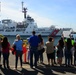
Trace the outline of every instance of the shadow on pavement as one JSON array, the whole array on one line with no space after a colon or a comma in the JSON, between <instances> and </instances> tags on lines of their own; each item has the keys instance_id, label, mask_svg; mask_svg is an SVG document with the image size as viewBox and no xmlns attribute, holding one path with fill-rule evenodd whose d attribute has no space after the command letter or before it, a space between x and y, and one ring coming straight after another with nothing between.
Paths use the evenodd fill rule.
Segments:
<instances>
[{"instance_id":1,"label":"shadow on pavement","mask_svg":"<svg viewBox=\"0 0 76 75\"><path fill-rule=\"evenodd\" d=\"M0 75L57 75L52 73L54 72L51 71L51 69L43 68L39 68L27 69L23 68L22 70L18 70L16 71L12 69L5 69L1 67L0 70L1 68L1 74Z\"/></svg>"},{"instance_id":2,"label":"shadow on pavement","mask_svg":"<svg viewBox=\"0 0 76 75\"><path fill-rule=\"evenodd\" d=\"M53 71L49 68L41 68L37 67L39 68L34 68L35 71L39 72L39 75L56 75L58 74L54 74Z\"/></svg>"},{"instance_id":3,"label":"shadow on pavement","mask_svg":"<svg viewBox=\"0 0 76 75\"><path fill-rule=\"evenodd\" d=\"M20 75L22 74L12 69L5 69L1 67L0 70L1 68L1 74L0 75Z\"/></svg>"},{"instance_id":4,"label":"shadow on pavement","mask_svg":"<svg viewBox=\"0 0 76 75\"><path fill-rule=\"evenodd\" d=\"M58 74L54 74L51 70L52 69L42 68L33 68L33 71L27 71L24 69L22 70L22 74L27 75L56 75Z\"/></svg>"},{"instance_id":5,"label":"shadow on pavement","mask_svg":"<svg viewBox=\"0 0 76 75\"><path fill-rule=\"evenodd\" d=\"M29 68L24 68L21 70L13 70L12 68L10 69L5 69L1 67L0 69L1 69L0 75L58 75L57 72L62 74L62 75L67 73L65 72L67 72L71 73L76 74L76 68L75 67L71 67L59 66L50 66L43 64L44 65L40 65L36 68L31 68L33 69ZM56 72L53 72L54 71Z\"/></svg>"},{"instance_id":6,"label":"shadow on pavement","mask_svg":"<svg viewBox=\"0 0 76 75\"><path fill-rule=\"evenodd\" d=\"M57 72L59 72L65 74L67 73L65 72L73 73L71 74L76 74L76 68L74 67L69 67L61 66L57 66L52 69L53 70Z\"/></svg>"},{"instance_id":7,"label":"shadow on pavement","mask_svg":"<svg viewBox=\"0 0 76 75\"><path fill-rule=\"evenodd\" d=\"M67 67L65 65L59 66L55 65L57 66L49 66L45 64L43 64L45 67L50 69L56 72L63 73L61 74L66 74L66 72L67 72L71 73L76 74L76 67L73 66Z\"/></svg>"}]
</instances>

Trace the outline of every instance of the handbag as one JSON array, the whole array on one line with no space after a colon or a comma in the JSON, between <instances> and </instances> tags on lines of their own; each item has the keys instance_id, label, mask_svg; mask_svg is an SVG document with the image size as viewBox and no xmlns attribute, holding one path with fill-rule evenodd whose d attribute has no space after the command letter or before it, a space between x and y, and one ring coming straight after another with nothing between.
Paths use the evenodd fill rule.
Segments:
<instances>
[{"instance_id":1,"label":"handbag","mask_svg":"<svg viewBox=\"0 0 76 75\"><path fill-rule=\"evenodd\" d=\"M13 54L13 56L16 51L16 46L14 44L12 54Z\"/></svg>"}]
</instances>

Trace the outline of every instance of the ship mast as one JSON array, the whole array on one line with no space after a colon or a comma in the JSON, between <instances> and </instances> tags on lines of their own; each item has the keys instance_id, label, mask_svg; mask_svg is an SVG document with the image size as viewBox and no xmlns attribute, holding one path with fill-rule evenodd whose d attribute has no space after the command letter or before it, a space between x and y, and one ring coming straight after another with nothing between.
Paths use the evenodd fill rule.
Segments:
<instances>
[{"instance_id":1,"label":"ship mast","mask_svg":"<svg viewBox=\"0 0 76 75\"><path fill-rule=\"evenodd\" d=\"M24 13L24 19L26 19L27 8L23 7L24 2L22 2L22 13Z\"/></svg>"}]
</instances>

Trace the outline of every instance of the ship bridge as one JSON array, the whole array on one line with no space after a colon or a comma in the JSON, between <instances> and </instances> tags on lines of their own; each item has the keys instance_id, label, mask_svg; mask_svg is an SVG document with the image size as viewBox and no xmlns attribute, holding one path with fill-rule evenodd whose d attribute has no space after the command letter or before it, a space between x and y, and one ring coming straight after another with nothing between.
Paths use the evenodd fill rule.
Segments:
<instances>
[{"instance_id":1,"label":"ship bridge","mask_svg":"<svg viewBox=\"0 0 76 75\"><path fill-rule=\"evenodd\" d=\"M3 26L7 26L11 27L12 26L16 26L17 22L14 21L10 19L3 19L1 22L1 23Z\"/></svg>"}]
</instances>

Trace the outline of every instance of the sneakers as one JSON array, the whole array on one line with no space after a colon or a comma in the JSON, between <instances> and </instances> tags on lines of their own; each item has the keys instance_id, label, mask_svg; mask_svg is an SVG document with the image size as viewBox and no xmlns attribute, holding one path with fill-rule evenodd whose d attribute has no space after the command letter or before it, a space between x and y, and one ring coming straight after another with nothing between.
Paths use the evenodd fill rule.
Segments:
<instances>
[{"instance_id":1,"label":"sneakers","mask_svg":"<svg viewBox=\"0 0 76 75\"><path fill-rule=\"evenodd\" d=\"M14 70L17 70L17 68L14 68Z\"/></svg>"}]
</instances>

